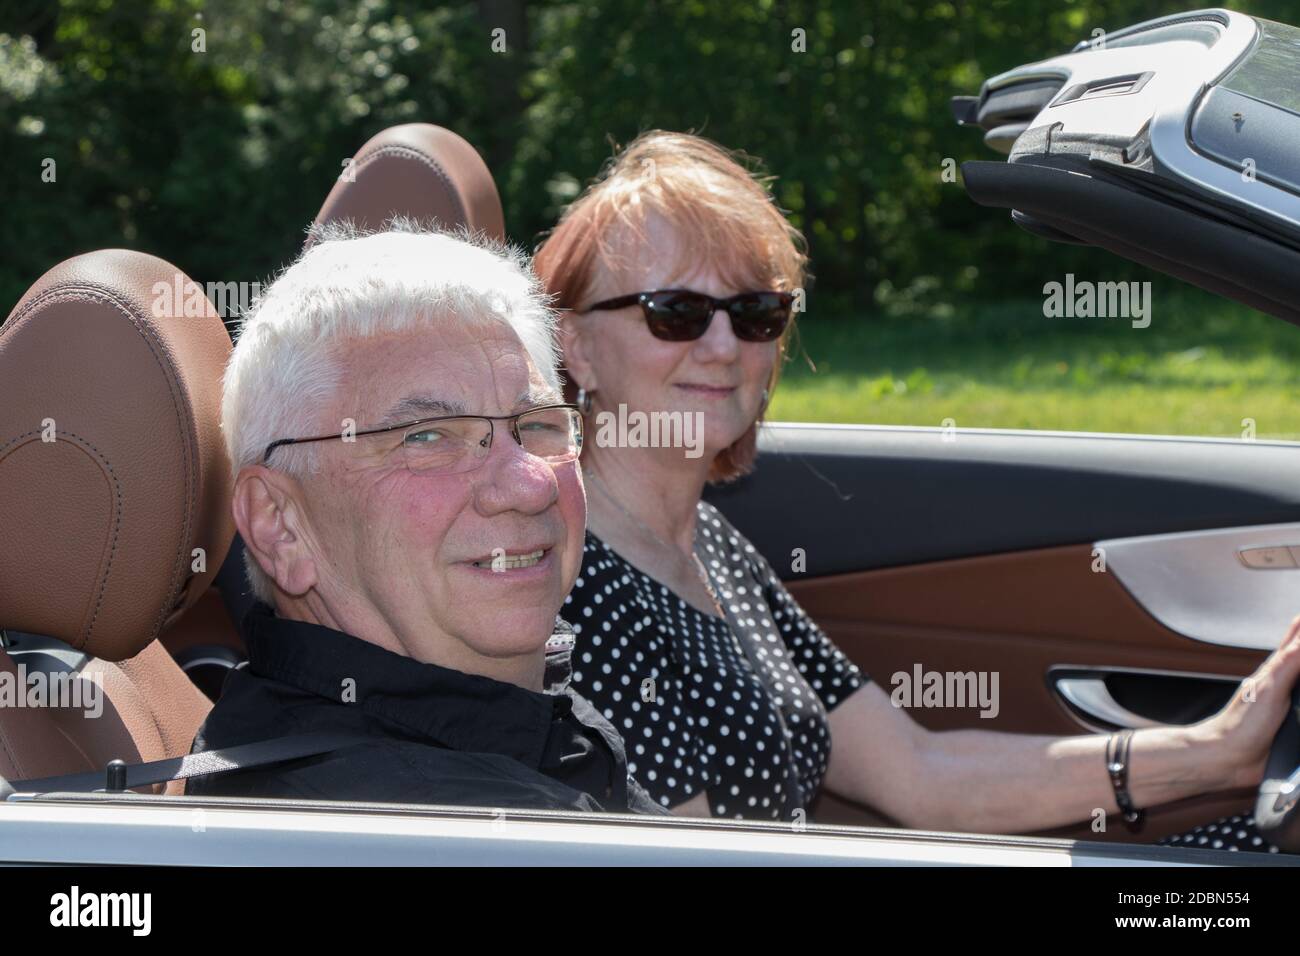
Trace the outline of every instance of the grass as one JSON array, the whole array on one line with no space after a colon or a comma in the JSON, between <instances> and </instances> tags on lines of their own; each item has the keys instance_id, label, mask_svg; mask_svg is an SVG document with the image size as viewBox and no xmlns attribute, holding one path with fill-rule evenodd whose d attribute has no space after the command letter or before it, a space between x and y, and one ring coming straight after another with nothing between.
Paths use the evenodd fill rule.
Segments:
<instances>
[{"instance_id":1,"label":"grass","mask_svg":"<svg viewBox=\"0 0 1300 956\"><path fill-rule=\"evenodd\" d=\"M1300 440L1300 328L1192 289L1157 290L1149 328L1137 329L1119 318L1044 318L1041 301L972 305L910 317L865 316L851 319L803 317L798 344L772 402L770 420L940 426L948 418L958 426L1242 437L1245 419L1253 419L1256 438Z\"/></svg>"}]
</instances>

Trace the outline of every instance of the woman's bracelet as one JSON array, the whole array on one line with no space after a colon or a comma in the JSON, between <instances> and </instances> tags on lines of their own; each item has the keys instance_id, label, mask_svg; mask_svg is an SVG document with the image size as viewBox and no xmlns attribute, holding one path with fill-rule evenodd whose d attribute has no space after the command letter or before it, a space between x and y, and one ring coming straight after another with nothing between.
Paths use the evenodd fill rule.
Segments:
<instances>
[{"instance_id":1,"label":"woman's bracelet","mask_svg":"<svg viewBox=\"0 0 1300 956\"><path fill-rule=\"evenodd\" d=\"M1126 824L1130 830L1139 830L1144 812L1135 807L1128 789L1129 764L1132 739L1135 733L1133 729L1124 729L1110 735L1107 741L1106 758L1107 769L1114 792L1116 802Z\"/></svg>"}]
</instances>

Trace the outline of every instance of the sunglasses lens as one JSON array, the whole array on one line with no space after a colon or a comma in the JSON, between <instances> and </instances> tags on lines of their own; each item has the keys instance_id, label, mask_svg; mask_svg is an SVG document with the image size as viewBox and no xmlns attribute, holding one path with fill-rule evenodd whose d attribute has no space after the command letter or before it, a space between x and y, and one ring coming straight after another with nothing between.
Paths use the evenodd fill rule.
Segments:
<instances>
[{"instance_id":1,"label":"sunglasses lens","mask_svg":"<svg viewBox=\"0 0 1300 956\"><path fill-rule=\"evenodd\" d=\"M753 342L770 342L780 337L789 322L791 312L789 301L784 294L773 292L757 292L734 298L729 309L735 334L740 339Z\"/></svg>"},{"instance_id":2,"label":"sunglasses lens","mask_svg":"<svg viewBox=\"0 0 1300 956\"><path fill-rule=\"evenodd\" d=\"M686 341L700 338L706 330L712 317L713 305L708 298L700 294L685 292L667 292L650 295L644 302L644 310L650 331L657 338L668 341Z\"/></svg>"},{"instance_id":3,"label":"sunglasses lens","mask_svg":"<svg viewBox=\"0 0 1300 956\"><path fill-rule=\"evenodd\" d=\"M668 341L690 341L702 337L708 328L715 308L714 301L703 294L686 291L664 291L647 296L642 303L650 331L657 338ZM752 292L731 298L728 308L734 334L741 340L752 342L771 342L780 337L789 322L791 314L791 301L788 294L777 292Z\"/></svg>"}]
</instances>

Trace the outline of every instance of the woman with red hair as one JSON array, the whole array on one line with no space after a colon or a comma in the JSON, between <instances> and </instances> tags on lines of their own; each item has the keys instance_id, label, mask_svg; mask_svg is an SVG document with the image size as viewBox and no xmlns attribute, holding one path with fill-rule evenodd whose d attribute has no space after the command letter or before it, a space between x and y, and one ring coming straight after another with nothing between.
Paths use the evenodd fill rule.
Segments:
<instances>
[{"instance_id":1,"label":"woman with red hair","mask_svg":"<svg viewBox=\"0 0 1300 956\"><path fill-rule=\"evenodd\" d=\"M684 814L789 819L806 809L820 787L877 809L908 827L1005 833L1046 829L1093 818L1098 809L1135 819L1144 807L1213 791L1256 785L1300 666L1300 625L1254 675L1254 703L1239 695L1219 713L1198 724L1060 738L970 730L932 733L919 725L837 649L792 598L768 563L702 496L706 483L733 479L753 467L757 429L775 387L802 294L806 260L801 237L773 202L764 183L719 146L697 136L656 131L637 137L569 208L536 254L534 266L559 309L570 390L588 418L589 443L582 462L590 509L583 569L562 612L577 632L573 683L624 734L630 769L658 802ZM696 437L694 446L645 440L621 423L665 421ZM1222 837L1244 849L1263 848L1263 841L1242 823Z\"/></svg>"}]
</instances>

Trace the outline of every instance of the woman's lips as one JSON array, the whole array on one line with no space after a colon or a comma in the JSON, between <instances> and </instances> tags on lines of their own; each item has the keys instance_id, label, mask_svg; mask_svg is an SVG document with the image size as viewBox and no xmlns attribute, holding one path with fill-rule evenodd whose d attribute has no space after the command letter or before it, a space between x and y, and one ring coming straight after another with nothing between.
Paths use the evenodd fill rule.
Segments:
<instances>
[{"instance_id":1,"label":"woman's lips","mask_svg":"<svg viewBox=\"0 0 1300 956\"><path fill-rule=\"evenodd\" d=\"M728 397L736 391L736 386L713 386L682 383L675 386L678 388L699 396L709 398L723 398Z\"/></svg>"}]
</instances>

